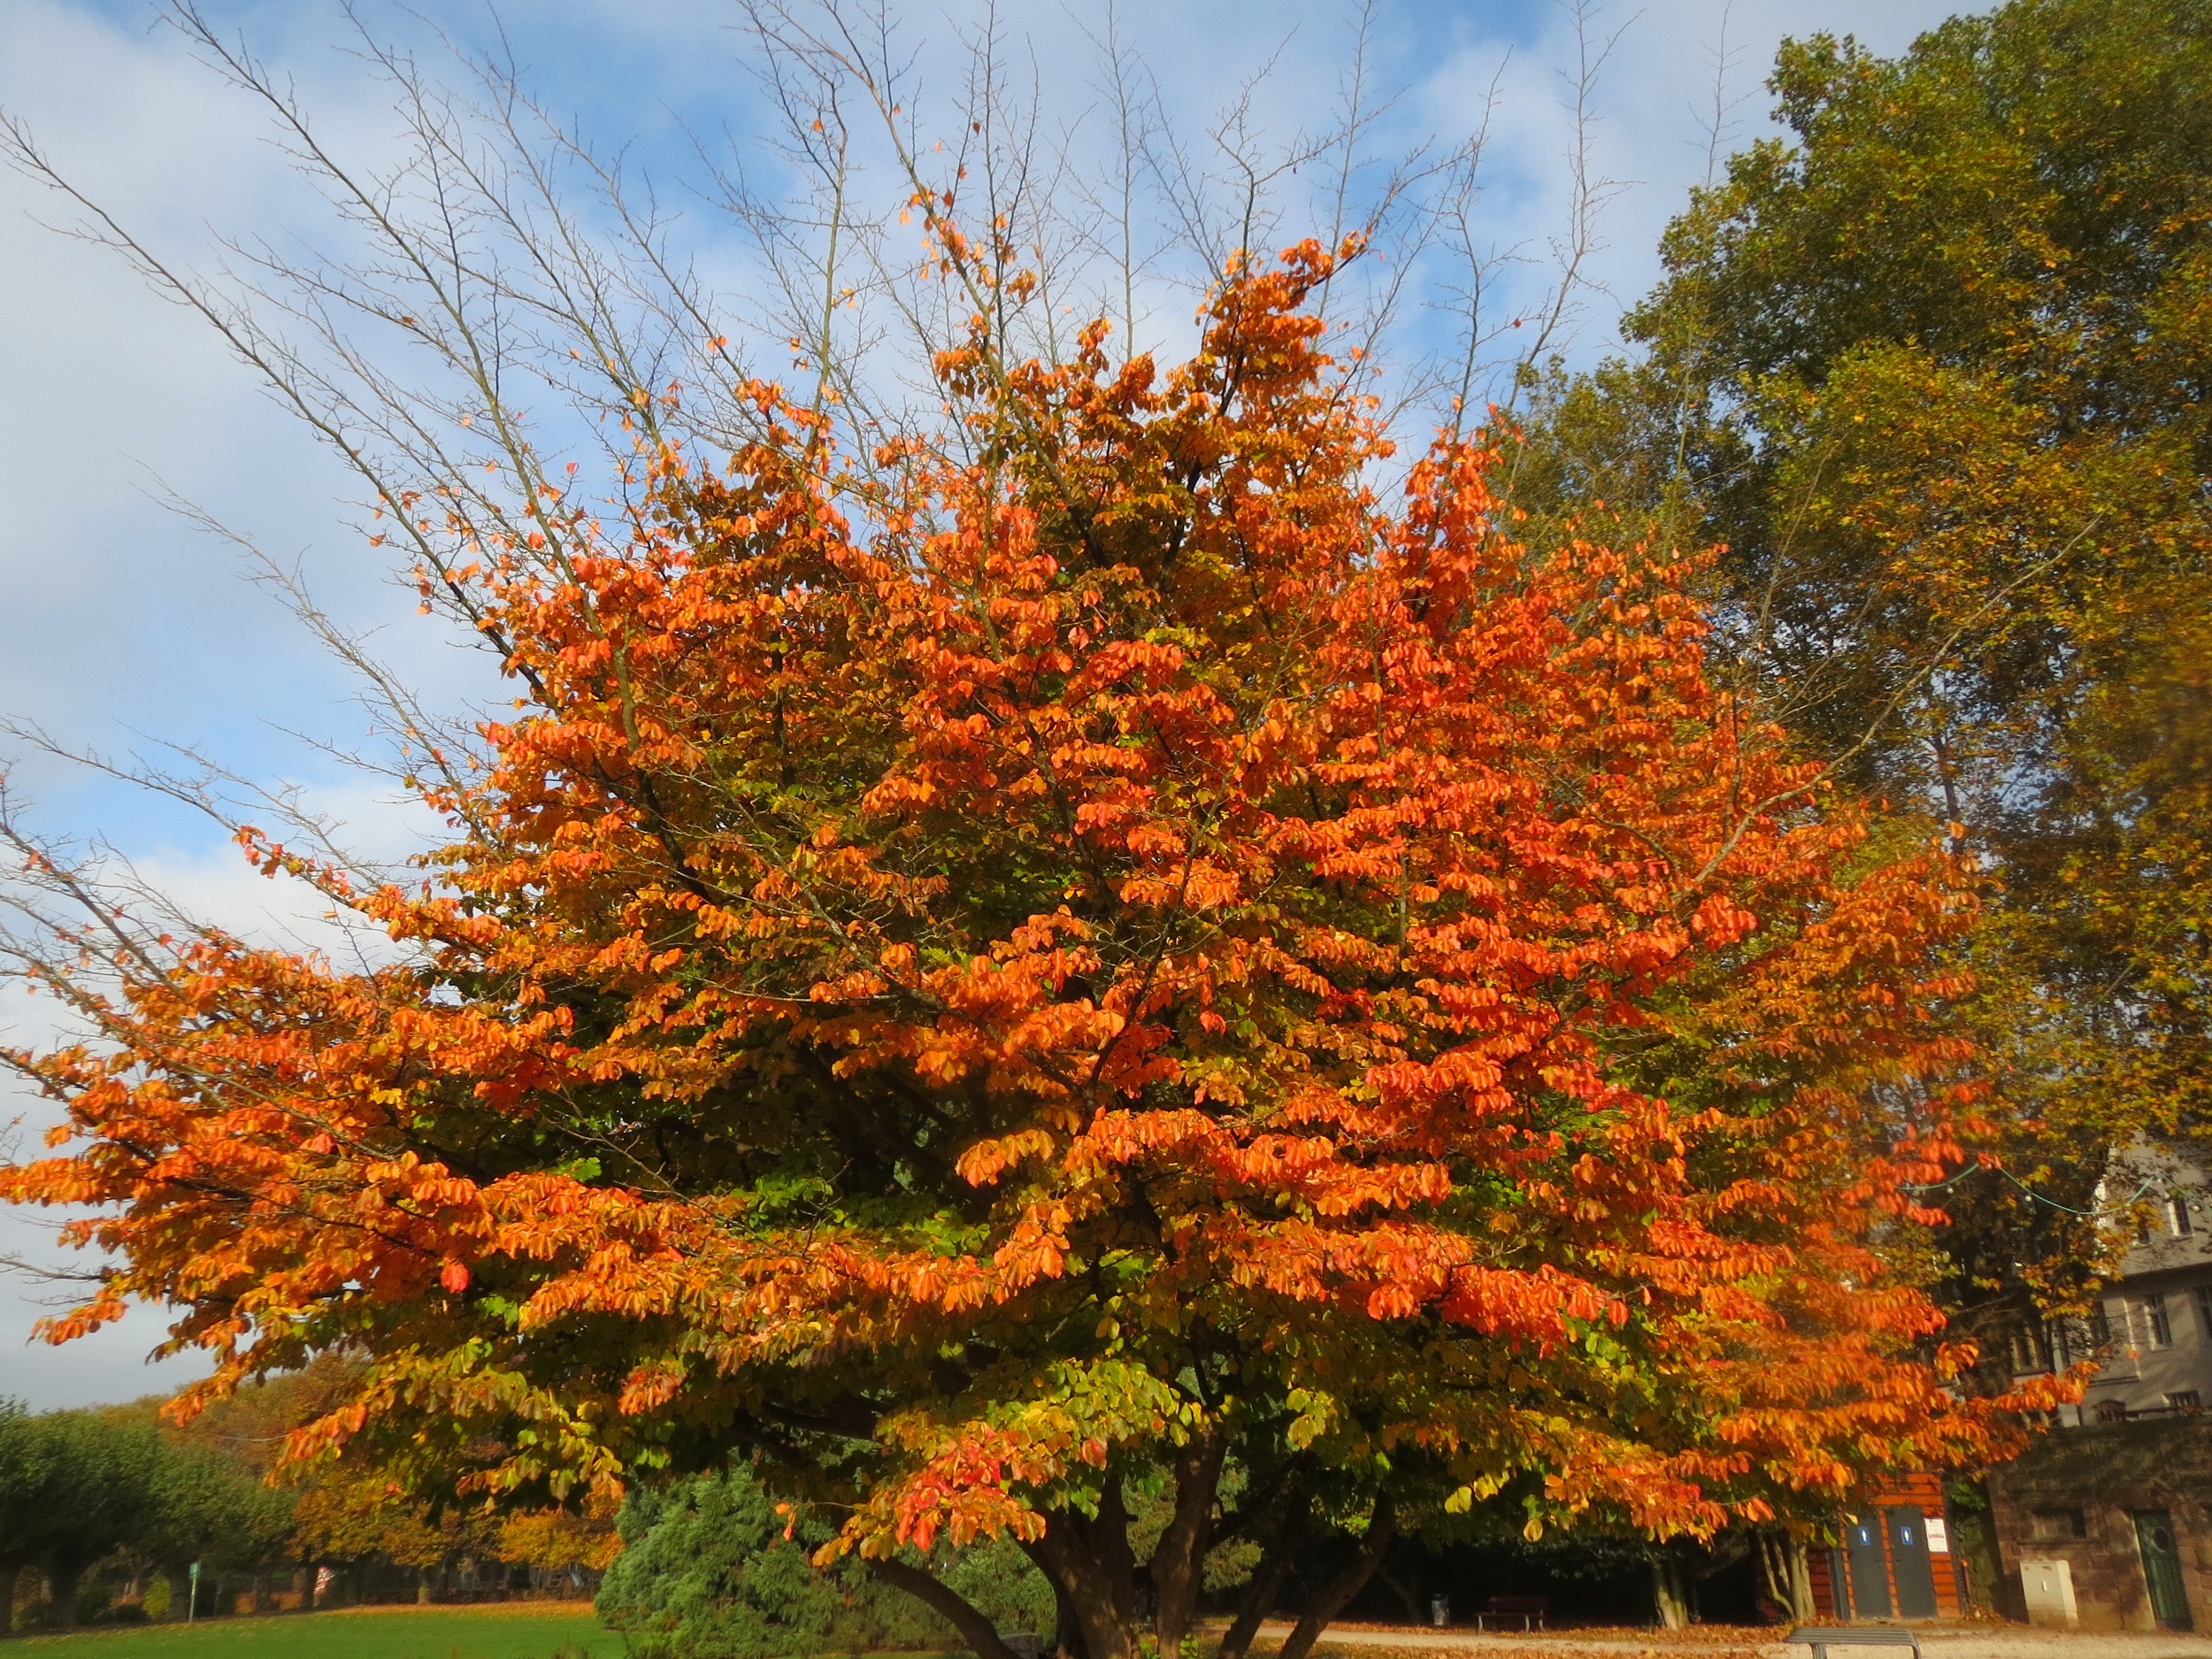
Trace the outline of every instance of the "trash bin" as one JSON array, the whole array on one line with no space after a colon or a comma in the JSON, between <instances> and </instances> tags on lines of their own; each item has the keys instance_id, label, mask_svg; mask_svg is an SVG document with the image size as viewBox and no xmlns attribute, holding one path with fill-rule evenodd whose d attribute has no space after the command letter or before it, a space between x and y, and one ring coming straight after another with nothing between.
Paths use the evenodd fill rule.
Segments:
<instances>
[{"instance_id":1,"label":"trash bin","mask_svg":"<svg viewBox=\"0 0 2212 1659\"><path fill-rule=\"evenodd\" d=\"M1431 1623L1434 1627L1442 1628L1449 1623L1449 1601L1447 1595L1439 1593L1432 1597L1430 1602Z\"/></svg>"}]
</instances>

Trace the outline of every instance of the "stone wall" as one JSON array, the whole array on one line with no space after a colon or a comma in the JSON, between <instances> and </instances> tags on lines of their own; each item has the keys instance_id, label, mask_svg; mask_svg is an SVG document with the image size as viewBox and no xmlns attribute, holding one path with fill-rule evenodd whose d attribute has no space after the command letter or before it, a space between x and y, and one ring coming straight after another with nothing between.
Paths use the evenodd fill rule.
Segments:
<instances>
[{"instance_id":1,"label":"stone wall","mask_svg":"<svg viewBox=\"0 0 2212 1659\"><path fill-rule=\"evenodd\" d=\"M2132 1517L2137 1511L2164 1510L2170 1513L2179 1546L2181 1577L2195 1629L2212 1630L2212 1417L2188 1416L2062 1428L2047 1434L2016 1463L1991 1471L1988 1479L1994 1528L2015 1616L2020 1616L2019 1564L2024 1557L2068 1560L2083 1630L2151 1631L2155 1629Z\"/></svg>"}]
</instances>

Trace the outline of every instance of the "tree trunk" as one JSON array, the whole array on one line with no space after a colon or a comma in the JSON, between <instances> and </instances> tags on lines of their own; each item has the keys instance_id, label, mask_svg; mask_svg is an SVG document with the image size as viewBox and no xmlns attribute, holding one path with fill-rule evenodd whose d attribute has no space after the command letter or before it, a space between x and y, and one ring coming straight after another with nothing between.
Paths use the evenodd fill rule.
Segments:
<instances>
[{"instance_id":1,"label":"tree trunk","mask_svg":"<svg viewBox=\"0 0 2212 1659\"><path fill-rule=\"evenodd\" d=\"M1226 1432L1217 1420L1178 1450L1175 1461L1176 1489L1174 1514L1153 1553L1148 1571L1156 1598L1155 1627L1159 1659L1177 1659L1181 1642L1195 1621L1197 1599L1202 1586L1204 1559L1211 1543L1212 1513L1227 1445Z\"/></svg>"},{"instance_id":2,"label":"tree trunk","mask_svg":"<svg viewBox=\"0 0 2212 1659\"><path fill-rule=\"evenodd\" d=\"M1305 1659L1326 1626L1373 1576L1396 1534L1394 1502L1386 1494L1377 1498L1364 1540L1350 1562L1315 1598L1302 1616L1280 1651L1279 1659Z\"/></svg>"},{"instance_id":3,"label":"tree trunk","mask_svg":"<svg viewBox=\"0 0 2212 1659\"><path fill-rule=\"evenodd\" d=\"M159 1567L160 1575L168 1586L168 1600L164 1622L185 1623L188 1612L188 1580L187 1564L174 1562L162 1562Z\"/></svg>"},{"instance_id":4,"label":"tree trunk","mask_svg":"<svg viewBox=\"0 0 2212 1659\"><path fill-rule=\"evenodd\" d=\"M1810 1623L1816 1616L1812 1605L1809 1571L1801 1542L1782 1527L1755 1532L1754 1539L1763 1595L1787 1618L1798 1624Z\"/></svg>"},{"instance_id":5,"label":"tree trunk","mask_svg":"<svg viewBox=\"0 0 2212 1659\"><path fill-rule=\"evenodd\" d=\"M1792 1535L1785 1541L1789 1593L1787 1599L1794 1621L1800 1624L1812 1624L1818 1619L1818 1609L1815 1601L1808 1554L1803 1540Z\"/></svg>"},{"instance_id":6,"label":"tree trunk","mask_svg":"<svg viewBox=\"0 0 2212 1659\"><path fill-rule=\"evenodd\" d=\"M869 1561L866 1570L882 1583L916 1597L949 1621L979 1659L1017 1659L1012 1651L1002 1641L992 1622L969 1601L926 1571L894 1559Z\"/></svg>"},{"instance_id":7,"label":"tree trunk","mask_svg":"<svg viewBox=\"0 0 2212 1659\"><path fill-rule=\"evenodd\" d=\"M1690 1622L1690 1610L1686 1582L1678 1563L1671 1556L1661 1555L1653 1556L1651 1567L1657 1623L1666 1630L1686 1629Z\"/></svg>"},{"instance_id":8,"label":"tree trunk","mask_svg":"<svg viewBox=\"0 0 2212 1659\"><path fill-rule=\"evenodd\" d=\"M1134 1584L1126 1542L1126 1527L1117 1481L1109 1479L1097 1518L1088 1522L1071 1509L1053 1510L1047 1515L1045 1533L1030 1551L1064 1596L1065 1608L1074 1617L1086 1659L1133 1659Z\"/></svg>"},{"instance_id":9,"label":"tree trunk","mask_svg":"<svg viewBox=\"0 0 2212 1659\"><path fill-rule=\"evenodd\" d=\"M1218 1649L1216 1659L1243 1659L1262 1623L1273 1611L1305 1536L1306 1511L1302 1502L1288 1513L1268 1546L1240 1601L1236 1614Z\"/></svg>"},{"instance_id":10,"label":"tree trunk","mask_svg":"<svg viewBox=\"0 0 2212 1659\"><path fill-rule=\"evenodd\" d=\"M1056 1580L1052 1580L1056 1603L1054 1646L1057 1659L1088 1659L1079 1618L1076 1615L1073 1602L1064 1588Z\"/></svg>"},{"instance_id":11,"label":"tree trunk","mask_svg":"<svg viewBox=\"0 0 2212 1659\"><path fill-rule=\"evenodd\" d=\"M77 1599L86 1563L78 1557L58 1553L50 1559L48 1568L49 1595L57 1628L72 1631L77 1624Z\"/></svg>"},{"instance_id":12,"label":"tree trunk","mask_svg":"<svg viewBox=\"0 0 2212 1659\"><path fill-rule=\"evenodd\" d=\"M1427 1622L1420 1601L1417 1586L1407 1581L1384 1565L1378 1568L1376 1576L1398 1596L1405 1610L1409 1624L1421 1625Z\"/></svg>"},{"instance_id":13,"label":"tree trunk","mask_svg":"<svg viewBox=\"0 0 2212 1659\"><path fill-rule=\"evenodd\" d=\"M1052 1639L1055 1659L1087 1659L1087 1652L1079 1620L1076 1615L1072 1601L1062 1586L1053 1580L1056 1610L1055 1627Z\"/></svg>"},{"instance_id":14,"label":"tree trunk","mask_svg":"<svg viewBox=\"0 0 2212 1659\"><path fill-rule=\"evenodd\" d=\"M12 1632L14 1604L21 1574L21 1563L14 1561L0 1561L0 1639Z\"/></svg>"},{"instance_id":15,"label":"tree trunk","mask_svg":"<svg viewBox=\"0 0 2212 1659\"><path fill-rule=\"evenodd\" d=\"M1124 1488L1120 1479L1110 1475L1104 1481L1097 1515L1083 1525L1092 1553L1101 1566L1115 1611L1125 1631L1133 1636L1139 1619L1135 1562L1128 1542L1128 1521ZM1092 1647L1093 1659L1107 1659L1094 1642ZM1070 1517L1082 1525L1079 1515Z\"/></svg>"}]
</instances>

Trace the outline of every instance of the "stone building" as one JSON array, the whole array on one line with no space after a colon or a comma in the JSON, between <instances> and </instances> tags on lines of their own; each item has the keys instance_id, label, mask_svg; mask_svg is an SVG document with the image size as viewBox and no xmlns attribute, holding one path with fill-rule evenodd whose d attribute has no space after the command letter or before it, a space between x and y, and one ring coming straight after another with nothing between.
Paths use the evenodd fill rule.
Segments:
<instances>
[{"instance_id":1,"label":"stone building","mask_svg":"<svg viewBox=\"0 0 2212 1659\"><path fill-rule=\"evenodd\" d=\"M1988 1481L1995 1534L2015 1617L2093 1631L2212 1630L2212 1418L2163 1411L2139 1418L2092 1422L2052 1432L2016 1462L1991 1471Z\"/></svg>"},{"instance_id":2,"label":"stone building","mask_svg":"<svg viewBox=\"0 0 2212 1659\"><path fill-rule=\"evenodd\" d=\"M2118 1167L2108 1186L2108 1198L2117 1206L2130 1200L2147 1212L2117 1277L2087 1324L2058 1322L2015 1339L2014 1371L2023 1376L2086 1359L2098 1362L2100 1369L2083 1404L2062 1414L2070 1425L2195 1413L2212 1399L2212 1197L2202 1171L2166 1155L2138 1150Z\"/></svg>"},{"instance_id":3,"label":"stone building","mask_svg":"<svg viewBox=\"0 0 2212 1659\"><path fill-rule=\"evenodd\" d=\"M2212 1629L2212 1417L2200 1415L2212 1395L2212 1198L2204 1171L2163 1153L2139 1148L2117 1165L2102 1197L2117 1212L2133 1214L2138 1231L2116 1279L2088 1321L2055 1323L2015 1338L2013 1371L2023 1377L2090 1360L2100 1368L2081 1405L2062 1409L2059 1424L2016 1463L1990 1472L1991 1516L2013 1616L2092 1630Z\"/></svg>"}]
</instances>

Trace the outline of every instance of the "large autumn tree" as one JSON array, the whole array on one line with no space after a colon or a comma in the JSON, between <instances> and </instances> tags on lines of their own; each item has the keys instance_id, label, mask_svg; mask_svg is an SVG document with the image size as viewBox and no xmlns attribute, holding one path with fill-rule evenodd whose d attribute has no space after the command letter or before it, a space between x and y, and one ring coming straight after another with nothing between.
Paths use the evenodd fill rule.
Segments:
<instances>
[{"instance_id":1,"label":"large autumn tree","mask_svg":"<svg viewBox=\"0 0 2212 1659\"><path fill-rule=\"evenodd\" d=\"M97 1207L73 1232L119 1263L57 1340L120 1317L134 1295L181 1307L171 1340L215 1360L204 1396L336 1350L359 1365L351 1395L294 1439L299 1457L363 1440L423 1482L542 1501L748 1456L782 1499L835 1522L833 1540L1005 1659L989 1624L922 1563L935 1541L1010 1534L1053 1582L1071 1655L1113 1659L1187 1636L1210 1553L1240 1537L1265 1544L1258 1584L1317 1526L1359 1539L1289 1643L1302 1654L1402 1526L1503 1505L1528 1533L1581 1524L1671 1536L1840 1499L1864 1476L1979 1455L2001 1432L1989 1407L1953 1398L1940 1319L1884 1248L1934 1217L1911 1194L1948 1170L1974 1091L1937 952L1970 912L1963 874L1930 837L1887 828L1706 674L1708 628L1669 549L1513 541L1486 484L1487 451L1448 434L1396 471L1363 349L1335 347L1319 312L1360 258L1358 238L1225 262L1205 292L1187 362L1020 331L1055 279L994 213L975 235L909 159L933 302L957 318L920 415L892 422L825 351L810 396L754 379L689 386L598 345L613 457L597 479L541 460L498 371L500 303L472 310L466 257L315 280L476 375L457 403L402 405L356 442L355 413L242 315L176 284L361 469L426 597L495 648L513 708L457 733L392 695L414 749L405 782L450 828L405 880L364 879L311 841L242 829L245 855L375 938L382 956L345 964L131 906L97 871L18 836L26 905L52 926L18 939L19 964L84 1024L83 1041L10 1057L66 1114L50 1156L0 1173L8 1198ZM366 190L357 215L388 230L397 193ZM416 473L379 470L371 439L403 443ZM604 320L565 288L583 344Z\"/></svg>"},{"instance_id":2,"label":"large autumn tree","mask_svg":"<svg viewBox=\"0 0 2212 1659\"><path fill-rule=\"evenodd\" d=\"M246 851L376 921L409 956L370 972L208 933L110 958L118 989L66 978L95 1040L16 1061L67 1110L77 1149L6 1175L9 1196L104 1206L81 1230L126 1263L61 1336L114 1317L132 1294L187 1304L175 1337L218 1357L216 1386L340 1346L370 1356L358 1396L319 1430L506 1445L495 1479L526 1491L757 1449L803 1497L844 1505L844 1540L902 1573L894 1546L1009 1529L1035 1548L1095 1659L1128 1650L1136 1612L1118 1481L1147 1461L1168 1466L1176 1512L1148 1563L1164 1647L1187 1629L1226 1458L1262 1468L1283 1448L1351 1471L1386 1532L1395 1505L1471 1502L1527 1474L1531 1525L1598 1509L1655 1532L1707 1529L1787 1489L1840 1489L1854 1466L1970 1451L1980 1431L1909 1350L1937 1322L1870 1247L1944 1161L1954 1045L1929 1023L1924 959L1962 906L1932 849L1877 850L1860 816L1706 686L1697 618L1669 567L1588 546L1534 560L1494 526L1479 450L1441 444L1386 505L1362 480L1384 441L1335 380L1304 303L1333 262L1308 246L1279 271L1225 280L1190 365L1001 365L983 343L942 365L979 459L911 446L865 478L842 472L814 419L759 388L775 435L712 467L661 449L643 508L613 525L567 501L465 575L526 696L482 772L424 786L459 832L415 887L365 891L257 836Z\"/></svg>"},{"instance_id":3,"label":"large autumn tree","mask_svg":"<svg viewBox=\"0 0 2212 1659\"><path fill-rule=\"evenodd\" d=\"M1569 522L1594 497L1683 540L1725 544L1711 585L1730 681L1860 789L1947 823L1990 873L1992 902L1972 945L1981 1028L2008 1102L1993 1168L1951 1190L1947 1299L1995 1352L2022 1323L2079 1304L2121 1217L2093 1216L2112 1154L2139 1137L2200 1136L2212 1004L2205 772L2212 580L2208 273L2212 271L2212 19L2181 0L2017 0L1985 16L1954 19L1892 59L1824 35L1785 45L1770 82L1788 135L1746 149L1668 233L1665 280L1629 321L1643 355L1554 387L1517 458L1515 499L1548 526ZM2103 1194L2115 1213L2137 1183Z\"/></svg>"}]
</instances>

